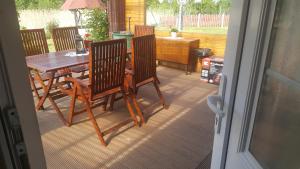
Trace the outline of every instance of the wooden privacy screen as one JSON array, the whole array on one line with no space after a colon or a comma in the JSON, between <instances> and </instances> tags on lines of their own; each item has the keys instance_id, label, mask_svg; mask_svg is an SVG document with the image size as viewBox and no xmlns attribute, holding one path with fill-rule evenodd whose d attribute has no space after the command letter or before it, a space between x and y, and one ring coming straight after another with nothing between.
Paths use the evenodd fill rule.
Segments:
<instances>
[{"instance_id":1,"label":"wooden privacy screen","mask_svg":"<svg viewBox=\"0 0 300 169\"><path fill-rule=\"evenodd\" d=\"M52 37L53 39L54 44L56 51L60 51L65 50L75 49L76 47L75 39L77 34L78 34L78 28L76 27L64 27L60 28L57 28L53 29Z\"/></svg>"},{"instance_id":2,"label":"wooden privacy screen","mask_svg":"<svg viewBox=\"0 0 300 169\"><path fill-rule=\"evenodd\" d=\"M111 33L114 32L120 31L124 31L126 30L125 15L125 0L109 0L108 3L108 14L110 26L109 25L109 30Z\"/></svg>"},{"instance_id":3,"label":"wooden privacy screen","mask_svg":"<svg viewBox=\"0 0 300 169\"><path fill-rule=\"evenodd\" d=\"M44 29L32 29L30 30L22 30L20 31L21 37L22 40L25 53L26 56L36 55L40 54L49 53L49 51L47 43Z\"/></svg>"},{"instance_id":4,"label":"wooden privacy screen","mask_svg":"<svg viewBox=\"0 0 300 169\"><path fill-rule=\"evenodd\" d=\"M115 88L118 88L124 84L124 76L126 56L127 52L126 39L120 39L116 40L106 41L94 43L91 44L90 53L90 58L89 62L90 70L89 76L91 87L91 100L98 98L98 95L106 91L111 90Z\"/></svg>"},{"instance_id":5,"label":"wooden privacy screen","mask_svg":"<svg viewBox=\"0 0 300 169\"><path fill-rule=\"evenodd\" d=\"M134 34L134 36L138 36L151 35L155 34L155 27L153 26L139 25L135 25Z\"/></svg>"},{"instance_id":6,"label":"wooden privacy screen","mask_svg":"<svg viewBox=\"0 0 300 169\"><path fill-rule=\"evenodd\" d=\"M131 29L130 31L134 32L134 25L145 25L146 23L146 0L126 0L125 9L126 28L127 31L129 31L129 27L128 20L129 16L131 19Z\"/></svg>"}]
</instances>

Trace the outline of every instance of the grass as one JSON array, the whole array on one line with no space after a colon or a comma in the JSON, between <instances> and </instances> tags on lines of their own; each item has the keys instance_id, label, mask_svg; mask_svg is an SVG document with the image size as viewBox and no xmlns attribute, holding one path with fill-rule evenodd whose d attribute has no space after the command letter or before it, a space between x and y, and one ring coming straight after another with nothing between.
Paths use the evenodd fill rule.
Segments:
<instances>
[{"instance_id":1,"label":"grass","mask_svg":"<svg viewBox=\"0 0 300 169\"><path fill-rule=\"evenodd\" d=\"M216 27L185 27L182 32L190 32L195 33L212 34L227 34L227 32L228 28L226 27L222 28ZM170 31L170 28L168 27L156 27L156 30L166 31Z\"/></svg>"}]
</instances>

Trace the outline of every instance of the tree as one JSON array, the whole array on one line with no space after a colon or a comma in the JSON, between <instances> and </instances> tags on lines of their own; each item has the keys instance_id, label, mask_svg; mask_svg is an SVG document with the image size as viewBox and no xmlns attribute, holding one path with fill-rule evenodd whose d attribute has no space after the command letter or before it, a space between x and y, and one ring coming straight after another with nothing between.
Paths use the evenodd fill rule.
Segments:
<instances>
[{"instance_id":1,"label":"tree","mask_svg":"<svg viewBox=\"0 0 300 169\"><path fill-rule=\"evenodd\" d=\"M60 7L64 2L64 0L16 0L16 3L17 9L59 9Z\"/></svg>"},{"instance_id":2,"label":"tree","mask_svg":"<svg viewBox=\"0 0 300 169\"><path fill-rule=\"evenodd\" d=\"M91 33L93 41L94 40L104 40L108 38L109 26L108 17L106 12L99 9L93 9L95 10L91 10L87 11L86 16L87 16L86 27L88 28L88 32Z\"/></svg>"}]
</instances>

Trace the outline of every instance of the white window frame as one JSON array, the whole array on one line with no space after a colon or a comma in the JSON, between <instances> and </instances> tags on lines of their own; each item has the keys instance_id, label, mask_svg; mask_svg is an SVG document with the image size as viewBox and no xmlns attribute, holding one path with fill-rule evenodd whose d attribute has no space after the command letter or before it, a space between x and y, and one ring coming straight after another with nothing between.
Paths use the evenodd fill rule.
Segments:
<instances>
[{"instance_id":1,"label":"white window frame","mask_svg":"<svg viewBox=\"0 0 300 169\"><path fill-rule=\"evenodd\" d=\"M0 94L0 106L9 106L13 105L17 110L22 130L28 158L31 169L41 169L46 168L46 164L40 134L36 113L28 76L28 71L25 60L25 54L22 45L19 31L19 27L15 4L15 0L1 0L0 5L0 16L1 20L0 33L0 51L2 55L0 62L2 73L0 75L4 80L0 82L0 86L2 86L2 90Z\"/></svg>"}]
</instances>

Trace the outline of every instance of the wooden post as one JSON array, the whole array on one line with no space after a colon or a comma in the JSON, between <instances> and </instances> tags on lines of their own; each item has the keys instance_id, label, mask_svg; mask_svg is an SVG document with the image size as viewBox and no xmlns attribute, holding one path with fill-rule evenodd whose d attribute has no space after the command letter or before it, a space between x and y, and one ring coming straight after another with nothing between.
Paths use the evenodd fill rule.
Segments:
<instances>
[{"instance_id":1,"label":"wooden post","mask_svg":"<svg viewBox=\"0 0 300 169\"><path fill-rule=\"evenodd\" d=\"M125 13L125 0L109 0L107 5L109 21L109 30L110 34L113 32L121 31L125 31L126 30Z\"/></svg>"},{"instance_id":2,"label":"wooden post","mask_svg":"<svg viewBox=\"0 0 300 169\"><path fill-rule=\"evenodd\" d=\"M200 24L201 14L200 12L197 16L197 27L200 27Z\"/></svg>"}]
</instances>

